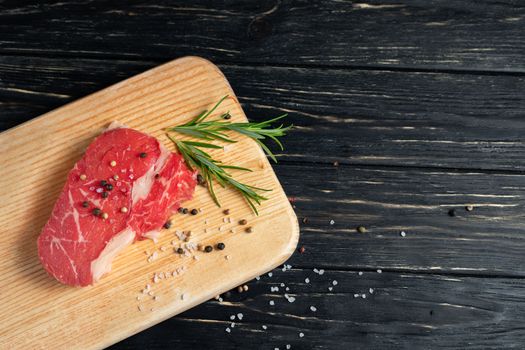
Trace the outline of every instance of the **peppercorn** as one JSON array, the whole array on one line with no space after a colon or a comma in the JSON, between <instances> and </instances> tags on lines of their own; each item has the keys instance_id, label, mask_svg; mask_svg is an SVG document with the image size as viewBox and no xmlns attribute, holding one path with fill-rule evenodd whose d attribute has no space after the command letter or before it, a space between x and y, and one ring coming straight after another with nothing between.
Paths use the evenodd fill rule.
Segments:
<instances>
[{"instance_id":1,"label":"peppercorn","mask_svg":"<svg viewBox=\"0 0 525 350\"><path fill-rule=\"evenodd\" d=\"M205 184L205 182L204 177L200 174L198 174L197 177L197 181L199 185L201 185Z\"/></svg>"},{"instance_id":2,"label":"peppercorn","mask_svg":"<svg viewBox=\"0 0 525 350\"><path fill-rule=\"evenodd\" d=\"M155 174L155 178L157 179L160 178L160 174L156 173L158 174Z\"/></svg>"},{"instance_id":3,"label":"peppercorn","mask_svg":"<svg viewBox=\"0 0 525 350\"><path fill-rule=\"evenodd\" d=\"M147 156L148 155L144 152L143 152L139 154L139 157L142 158L146 158Z\"/></svg>"},{"instance_id":4,"label":"peppercorn","mask_svg":"<svg viewBox=\"0 0 525 350\"><path fill-rule=\"evenodd\" d=\"M172 222L169 220L165 222L163 226L163 228L168 229L172 226Z\"/></svg>"},{"instance_id":5,"label":"peppercorn","mask_svg":"<svg viewBox=\"0 0 525 350\"><path fill-rule=\"evenodd\" d=\"M247 227L245 230L246 233L252 233L253 231L252 227Z\"/></svg>"},{"instance_id":6,"label":"peppercorn","mask_svg":"<svg viewBox=\"0 0 525 350\"><path fill-rule=\"evenodd\" d=\"M239 224L242 225L246 225L247 224L247 220L243 219L239 221Z\"/></svg>"},{"instance_id":7,"label":"peppercorn","mask_svg":"<svg viewBox=\"0 0 525 350\"><path fill-rule=\"evenodd\" d=\"M212 252L213 248L213 247L209 245L204 248L205 252L208 252L206 253Z\"/></svg>"},{"instance_id":8,"label":"peppercorn","mask_svg":"<svg viewBox=\"0 0 525 350\"><path fill-rule=\"evenodd\" d=\"M104 191L104 192L101 193L102 198L107 198L109 195L109 193Z\"/></svg>"},{"instance_id":9,"label":"peppercorn","mask_svg":"<svg viewBox=\"0 0 525 350\"><path fill-rule=\"evenodd\" d=\"M110 191L114 188L113 185L108 183L108 184L105 185L106 190Z\"/></svg>"},{"instance_id":10,"label":"peppercorn","mask_svg":"<svg viewBox=\"0 0 525 350\"><path fill-rule=\"evenodd\" d=\"M451 209L448 211L448 215L451 217L455 217L456 216L456 212L455 209Z\"/></svg>"},{"instance_id":11,"label":"peppercorn","mask_svg":"<svg viewBox=\"0 0 525 350\"><path fill-rule=\"evenodd\" d=\"M187 208L183 208L182 212L183 214L187 214L189 210Z\"/></svg>"},{"instance_id":12,"label":"peppercorn","mask_svg":"<svg viewBox=\"0 0 525 350\"><path fill-rule=\"evenodd\" d=\"M180 254L184 254L184 249L179 247L177 250L177 253Z\"/></svg>"},{"instance_id":13,"label":"peppercorn","mask_svg":"<svg viewBox=\"0 0 525 350\"><path fill-rule=\"evenodd\" d=\"M103 212L98 208L94 208L92 211L93 215L98 216Z\"/></svg>"},{"instance_id":14,"label":"peppercorn","mask_svg":"<svg viewBox=\"0 0 525 350\"><path fill-rule=\"evenodd\" d=\"M183 209L185 208L179 207L178 210L179 213L183 213Z\"/></svg>"},{"instance_id":15,"label":"peppercorn","mask_svg":"<svg viewBox=\"0 0 525 350\"><path fill-rule=\"evenodd\" d=\"M357 230L359 233L364 233L366 232L366 228L363 226L359 226L358 225Z\"/></svg>"},{"instance_id":16,"label":"peppercorn","mask_svg":"<svg viewBox=\"0 0 525 350\"><path fill-rule=\"evenodd\" d=\"M222 117L227 120L231 119L231 115L228 113L227 113Z\"/></svg>"},{"instance_id":17,"label":"peppercorn","mask_svg":"<svg viewBox=\"0 0 525 350\"><path fill-rule=\"evenodd\" d=\"M301 254L303 254L305 251L305 247L300 247L299 252Z\"/></svg>"},{"instance_id":18,"label":"peppercorn","mask_svg":"<svg viewBox=\"0 0 525 350\"><path fill-rule=\"evenodd\" d=\"M101 180L100 182L100 186L104 187L105 186L107 185L107 181L105 180Z\"/></svg>"},{"instance_id":19,"label":"peppercorn","mask_svg":"<svg viewBox=\"0 0 525 350\"><path fill-rule=\"evenodd\" d=\"M226 249L225 248L225 244L221 242L222 243L218 243L217 245L217 249L222 250Z\"/></svg>"},{"instance_id":20,"label":"peppercorn","mask_svg":"<svg viewBox=\"0 0 525 350\"><path fill-rule=\"evenodd\" d=\"M82 203L82 207L86 208L90 205L89 204L87 201L85 201L83 202Z\"/></svg>"},{"instance_id":21,"label":"peppercorn","mask_svg":"<svg viewBox=\"0 0 525 350\"><path fill-rule=\"evenodd\" d=\"M192 215L197 215L198 214L198 210L196 209L192 209L191 212Z\"/></svg>"},{"instance_id":22,"label":"peppercorn","mask_svg":"<svg viewBox=\"0 0 525 350\"><path fill-rule=\"evenodd\" d=\"M230 210L229 209L225 209L223 212L224 215L229 215L230 214Z\"/></svg>"}]
</instances>

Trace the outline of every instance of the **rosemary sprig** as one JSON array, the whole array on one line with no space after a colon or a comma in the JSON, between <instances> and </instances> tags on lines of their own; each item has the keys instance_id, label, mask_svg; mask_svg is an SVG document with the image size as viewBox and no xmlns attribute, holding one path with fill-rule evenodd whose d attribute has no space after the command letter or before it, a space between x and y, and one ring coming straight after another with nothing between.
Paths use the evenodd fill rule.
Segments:
<instances>
[{"instance_id":1,"label":"rosemary sprig","mask_svg":"<svg viewBox=\"0 0 525 350\"><path fill-rule=\"evenodd\" d=\"M218 140L231 143L237 142L224 133L226 131L232 131L254 139L270 158L275 162L278 162L272 151L261 141L267 138L269 138L277 144L281 150L284 150L282 143L277 138L283 136L292 128L292 125L285 127L281 125L272 129L271 124L281 119L285 118L287 114L265 121L257 123L251 122L235 123L224 121L224 117L230 112L223 113L217 120L204 121L229 96L225 96L209 111L204 111L188 123L167 129L173 131L190 136L206 140Z\"/></svg>"},{"instance_id":2,"label":"rosemary sprig","mask_svg":"<svg viewBox=\"0 0 525 350\"><path fill-rule=\"evenodd\" d=\"M166 129L168 138L174 143L190 168L199 170L205 181L214 202L220 207L220 203L214 191L213 180L223 187L229 186L238 191L244 198L253 211L258 214L255 204L260 205L262 200L268 200L256 191L270 191L270 190L248 185L235 180L229 172L231 170L251 171L250 169L226 164L212 158L210 154L201 149L221 149L222 147L211 143L176 139L170 132L176 132L208 141L217 140L229 143L237 142L223 132L232 131L252 138L259 144L272 160L277 163L276 157L271 151L261 140L271 138L283 151L283 146L277 137L283 136L292 126L285 127L281 125L273 129L270 124L283 118L287 114L259 123L232 123L224 120L228 112L224 113L216 120L205 121L219 106L228 96L224 96L211 110L202 112L188 123L178 126Z\"/></svg>"}]
</instances>

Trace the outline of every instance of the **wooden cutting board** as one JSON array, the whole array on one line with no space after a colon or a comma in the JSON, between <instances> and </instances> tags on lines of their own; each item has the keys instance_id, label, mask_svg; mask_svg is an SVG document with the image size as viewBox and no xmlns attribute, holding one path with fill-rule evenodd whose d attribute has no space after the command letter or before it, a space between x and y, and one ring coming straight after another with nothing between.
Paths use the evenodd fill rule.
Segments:
<instances>
[{"instance_id":1,"label":"wooden cutting board","mask_svg":"<svg viewBox=\"0 0 525 350\"><path fill-rule=\"evenodd\" d=\"M113 261L113 271L93 287L75 288L62 285L46 274L38 261L36 240L65 181L66 175L91 141L115 120L156 137L173 150L161 129L187 121L205 109L209 109L224 95L232 96L219 107L219 112L231 111L233 121L246 121L245 116L227 80L216 66L199 57L185 57L163 65L60 108L0 134L0 274L3 284L0 290L0 344L3 349L101 349L239 285L281 264L294 252L299 234L297 219L265 155L251 139L239 137L239 142L215 153L216 157L226 162L253 169L254 173L235 173L239 179L255 186L272 189L268 199L259 209L261 215L255 216L240 196L232 190L217 190L224 207L215 206L205 188L198 186L194 199L184 205L189 208L202 208L197 216L176 214L172 228L164 231L159 242L145 241L134 243ZM227 249L210 253L196 252L197 258L180 256L174 252L173 240L177 247L180 242L175 230L192 232L191 241L206 245L224 242ZM248 234L237 222L245 218L254 231ZM171 276L154 283L153 275L161 272ZM151 295L142 293L147 284L151 285ZM225 208L230 209L230 215L222 214ZM157 259L147 259L156 252Z\"/></svg>"}]
</instances>

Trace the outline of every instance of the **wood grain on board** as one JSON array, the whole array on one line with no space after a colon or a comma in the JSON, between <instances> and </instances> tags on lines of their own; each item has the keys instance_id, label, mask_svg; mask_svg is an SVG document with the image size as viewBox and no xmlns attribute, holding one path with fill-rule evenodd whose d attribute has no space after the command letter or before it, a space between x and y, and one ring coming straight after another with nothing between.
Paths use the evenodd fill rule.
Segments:
<instances>
[{"instance_id":1,"label":"wood grain on board","mask_svg":"<svg viewBox=\"0 0 525 350\"><path fill-rule=\"evenodd\" d=\"M90 141L115 120L157 137L169 145L163 133L164 128L185 122L203 110L209 108L224 95L231 96L220 109L230 110L234 120L247 120L227 81L217 67L202 58L188 57L170 62L32 120L0 134L0 153L3 159L0 174L0 216L2 223L0 230L0 273L7 288L0 293L2 308L0 312L2 346L12 348L96 349L105 347L174 315L279 265L292 254L298 239L298 227L295 215L264 153L253 141L245 138L217 155L222 161L254 169L253 173L237 174L239 179L259 187L272 189L257 218L239 195L227 189L218 191L218 196L231 212L232 223L224 222L223 210L215 206L204 187L198 188L193 199L184 205L203 210L196 216L176 215L173 229L165 231L158 243L143 241L132 245L114 261L112 272L93 287L77 288L61 285L45 273L38 260L36 248L36 239L49 214L68 172ZM177 241L174 230L191 230L193 242L213 245L220 241L226 244L227 249L209 254L198 252L199 260L175 254L172 241ZM185 269L178 276L167 278L157 283L152 282L153 273L170 272ZM254 232L248 235L238 223L239 219L247 219ZM160 257L149 263L145 251L157 251ZM150 283L154 296L140 293Z\"/></svg>"}]
</instances>

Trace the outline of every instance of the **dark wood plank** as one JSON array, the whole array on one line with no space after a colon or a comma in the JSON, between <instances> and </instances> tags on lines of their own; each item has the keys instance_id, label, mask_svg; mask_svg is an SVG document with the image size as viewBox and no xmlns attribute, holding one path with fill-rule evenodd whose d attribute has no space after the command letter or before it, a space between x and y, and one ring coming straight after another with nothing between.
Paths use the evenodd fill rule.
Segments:
<instances>
[{"instance_id":1,"label":"dark wood plank","mask_svg":"<svg viewBox=\"0 0 525 350\"><path fill-rule=\"evenodd\" d=\"M298 126L285 141L286 151L281 158L285 160L358 164L430 167L525 170L524 116L525 104L525 77L458 74L354 70L299 69L272 67L249 67L221 65L251 119L260 120L285 112L289 112L289 121ZM116 82L155 66L155 62L140 62L75 59L56 59L21 57L0 57L0 104L4 106L0 121L0 127L5 129Z\"/></svg>"},{"instance_id":2,"label":"dark wood plank","mask_svg":"<svg viewBox=\"0 0 525 350\"><path fill-rule=\"evenodd\" d=\"M482 1L472 0L459 2L415 0L400 1L388 0L374 0L365 2L292 0L236 1L174 1L104 2L52 1L40 5L28 0L0 2L0 54L32 54L74 57L114 57L163 61L170 57L193 54L203 56L222 63L282 64L286 65L361 66L431 69L491 70L523 72L525 67L523 57L525 50L525 4L517 1Z\"/></svg>"},{"instance_id":3,"label":"dark wood plank","mask_svg":"<svg viewBox=\"0 0 525 350\"><path fill-rule=\"evenodd\" d=\"M437 348L456 349L521 348L525 338L523 323L525 284L523 280L507 279L494 279L432 275L366 272L361 276L355 271L328 270L321 276L310 270L293 269L285 272L275 270L272 277L264 276L258 281L251 281L248 293L239 294L235 292L222 303L210 301L113 346L110 350L139 349L202 349L286 349L285 345L290 344L292 349L422 349ZM236 325L229 334L224 330L231 325L230 315L244 314L242 321L235 320ZM288 293L296 299L292 304L288 302L283 293ZM312 312L309 306L315 306L318 311ZM271 291L270 287L278 287L279 291ZM331 285L335 279L338 285ZM274 300L274 307L268 304ZM298 337L301 331L305 337Z\"/></svg>"}]
</instances>

